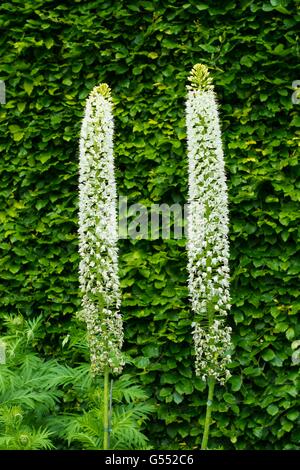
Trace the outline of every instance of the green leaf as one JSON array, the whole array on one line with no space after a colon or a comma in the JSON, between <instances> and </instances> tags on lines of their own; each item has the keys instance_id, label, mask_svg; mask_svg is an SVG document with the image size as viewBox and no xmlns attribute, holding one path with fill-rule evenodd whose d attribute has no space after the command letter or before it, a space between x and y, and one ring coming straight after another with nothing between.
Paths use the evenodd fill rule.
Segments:
<instances>
[{"instance_id":1,"label":"green leaf","mask_svg":"<svg viewBox=\"0 0 300 470\"><path fill-rule=\"evenodd\" d=\"M151 345L149 345L143 348L143 352L146 357L158 357L159 355L159 348L157 346Z\"/></svg>"},{"instance_id":2,"label":"green leaf","mask_svg":"<svg viewBox=\"0 0 300 470\"><path fill-rule=\"evenodd\" d=\"M295 115L292 120L291 122L291 126L300 127L300 117L299 115Z\"/></svg>"},{"instance_id":3,"label":"green leaf","mask_svg":"<svg viewBox=\"0 0 300 470\"><path fill-rule=\"evenodd\" d=\"M234 376L230 378L230 381L232 388L233 391L237 391L240 390L242 383L242 378L238 376Z\"/></svg>"},{"instance_id":4,"label":"green leaf","mask_svg":"<svg viewBox=\"0 0 300 470\"><path fill-rule=\"evenodd\" d=\"M10 265L9 267L9 271L15 274L20 270L20 266L15 265L15 266Z\"/></svg>"},{"instance_id":5,"label":"green leaf","mask_svg":"<svg viewBox=\"0 0 300 470\"><path fill-rule=\"evenodd\" d=\"M300 414L299 411L293 410L291 412L290 410L287 414L288 419L292 421L296 421L298 418Z\"/></svg>"},{"instance_id":6,"label":"green leaf","mask_svg":"<svg viewBox=\"0 0 300 470\"><path fill-rule=\"evenodd\" d=\"M133 361L136 367L141 369L145 369L149 364L149 358L143 357L139 357Z\"/></svg>"},{"instance_id":7,"label":"green leaf","mask_svg":"<svg viewBox=\"0 0 300 470\"><path fill-rule=\"evenodd\" d=\"M38 156L38 158L42 163L46 163L50 158L51 160L51 155L50 155L46 153L47 154L42 154Z\"/></svg>"},{"instance_id":8,"label":"green leaf","mask_svg":"<svg viewBox=\"0 0 300 470\"><path fill-rule=\"evenodd\" d=\"M276 405L272 404L268 406L267 409L268 414L272 415L270 416L274 416L279 412L279 408Z\"/></svg>"},{"instance_id":9,"label":"green leaf","mask_svg":"<svg viewBox=\"0 0 300 470\"><path fill-rule=\"evenodd\" d=\"M18 141L22 140L23 136L24 138L24 133L22 132L18 132L20 133L16 133L13 135L13 139L16 141Z\"/></svg>"},{"instance_id":10,"label":"green leaf","mask_svg":"<svg viewBox=\"0 0 300 470\"><path fill-rule=\"evenodd\" d=\"M291 327L287 329L286 333L285 333L288 340L292 340L295 336L295 333L294 328Z\"/></svg>"},{"instance_id":11,"label":"green leaf","mask_svg":"<svg viewBox=\"0 0 300 470\"><path fill-rule=\"evenodd\" d=\"M26 106L26 103L22 102L18 102L20 103L17 103L17 107L19 111L19 112L23 112Z\"/></svg>"},{"instance_id":12,"label":"green leaf","mask_svg":"<svg viewBox=\"0 0 300 470\"><path fill-rule=\"evenodd\" d=\"M227 392L225 394L224 392L223 398L226 403L231 404L231 405L236 403L236 399L235 396Z\"/></svg>"},{"instance_id":13,"label":"green leaf","mask_svg":"<svg viewBox=\"0 0 300 470\"><path fill-rule=\"evenodd\" d=\"M173 394L173 398L175 403L177 404L181 403L184 399L184 397L180 394L175 391Z\"/></svg>"},{"instance_id":14,"label":"green leaf","mask_svg":"<svg viewBox=\"0 0 300 470\"><path fill-rule=\"evenodd\" d=\"M267 350L264 350L262 354L262 358L266 361L271 361L275 356L275 355L274 351L270 349L265 349Z\"/></svg>"},{"instance_id":15,"label":"green leaf","mask_svg":"<svg viewBox=\"0 0 300 470\"><path fill-rule=\"evenodd\" d=\"M149 58L154 59L158 58L158 53L156 52L150 52L148 55Z\"/></svg>"},{"instance_id":16,"label":"green leaf","mask_svg":"<svg viewBox=\"0 0 300 470\"><path fill-rule=\"evenodd\" d=\"M185 394L191 394L193 391L193 385L191 381L192 380L182 380L174 386L176 390L180 395Z\"/></svg>"},{"instance_id":17,"label":"green leaf","mask_svg":"<svg viewBox=\"0 0 300 470\"><path fill-rule=\"evenodd\" d=\"M196 3L195 5L198 10L201 11L208 9L209 9L209 5L208 5L204 3Z\"/></svg>"},{"instance_id":18,"label":"green leaf","mask_svg":"<svg viewBox=\"0 0 300 470\"><path fill-rule=\"evenodd\" d=\"M34 87L33 82L25 80L24 85L23 84L24 88L24 89L29 96L31 95L33 88Z\"/></svg>"}]
</instances>

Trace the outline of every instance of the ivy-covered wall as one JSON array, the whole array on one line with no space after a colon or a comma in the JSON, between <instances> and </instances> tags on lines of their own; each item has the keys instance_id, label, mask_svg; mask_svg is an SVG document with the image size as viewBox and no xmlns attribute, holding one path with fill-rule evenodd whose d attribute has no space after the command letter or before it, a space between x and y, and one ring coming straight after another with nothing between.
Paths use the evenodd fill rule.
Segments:
<instances>
[{"instance_id":1,"label":"ivy-covered wall","mask_svg":"<svg viewBox=\"0 0 300 470\"><path fill-rule=\"evenodd\" d=\"M217 387L210 447L242 449L295 449L299 440L297 401L297 366L292 364L291 343L300 337L297 315L300 309L299 207L300 195L299 132L299 105L292 102L292 82L300 78L299 55L299 2L291 0L252 1L142 0L73 1L5 0L0 5L1 78L6 84L6 104L0 105L0 249L0 313L20 313L30 317L43 313L46 339L39 346L41 353L56 356L71 363L72 354L60 345L72 327L74 315L80 306L77 277L78 261L77 214L78 140L85 99L95 84L105 81L113 88L116 128L115 145L119 193L129 197L129 203L184 203L187 195L186 133L184 116L187 75L196 62L207 63L213 76L219 100L229 186L231 230L232 314L230 320L234 335L232 377L225 387ZM125 349L134 361L127 368L150 392L159 406L147 430L152 443L159 448L192 448L200 445L207 392L202 382L194 377L191 335L191 316L188 303L185 240L159 240L120 240L120 266L123 294L122 311L125 323Z\"/></svg>"}]
</instances>

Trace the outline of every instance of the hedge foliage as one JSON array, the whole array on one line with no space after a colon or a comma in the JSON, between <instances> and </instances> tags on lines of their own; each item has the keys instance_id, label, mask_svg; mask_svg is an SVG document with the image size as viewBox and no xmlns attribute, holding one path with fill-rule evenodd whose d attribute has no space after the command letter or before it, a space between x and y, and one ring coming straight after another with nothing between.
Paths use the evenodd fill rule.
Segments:
<instances>
[{"instance_id":1,"label":"hedge foliage","mask_svg":"<svg viewBox=\"0 0 300 470\"><path fill-rule=\"evenodd\" d=\"M299 224L300 220L299 105L292 103L292 80L300 79L298 22L300 18L298 2L290 0L252 1L143 0L87 1L4 0L0 6L1 48L2 52L0 78L6 82L7 103L0 106L0 176L1 312L19 312L29 317L43 313L45 338L40 345L41 354L63 356L68 363L75 359L62 341L74 326L74 314L79 309L77 233L78 136L86 97L96 83L106 81L112 87L115 101L116 132L115 141L119 193L128 196L130 203L184 202L187 195L186 131L184 118L186 77L194 63L202 62L210 66L219 99L229 184L231 224L232 322L235 349L232 376L227 386L217 388L211 446L240 449L295 449L299 440L297 401L297 368L291 361L291 343L300 337L296 319L300 309ZM188 303L185 240L120 240L120 261L126 341L125 348L134 362L126 369L148 389L157 402L157 413L147 430L153 444L162 448L199 447L204 419L206 391L202 382L194 377L190 327L191 317Z\"/></svg>"}]
</instances>

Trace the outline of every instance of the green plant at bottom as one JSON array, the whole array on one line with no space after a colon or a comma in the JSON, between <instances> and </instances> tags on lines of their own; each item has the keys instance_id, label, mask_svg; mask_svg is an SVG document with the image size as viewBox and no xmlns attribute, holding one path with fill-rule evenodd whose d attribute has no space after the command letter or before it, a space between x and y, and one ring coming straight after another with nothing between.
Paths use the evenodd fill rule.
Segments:
<instances>
[{"instance_id":1,"label":"green plant at bottom","mask_svg":"<svg viewBox=\"0 0 300 470\"><path fill-rule=\"evenodd\" d=\"M36 428L25 423L29 419L30 422L30 413L26 413L20 406L10 406L0 405L0 450L26 450L53 449L54 447L51 441L51 432L42 427Z\"/></svg>"},{"instance_id":2,"label":"green plant at bottom","mask_svg":"<svg viewBox=\"0 0 300 470\"><path fill-rule=\"evenodd\" d=\"M150 449L147 437L139 430L148 418L150 413L154 411L154 405L149 402L147 394L135 382L129 375L123 375L122 377L113 382L112 393L112 409L109 426L110 428L110 440L109 445L110 449L116 449L121 450L130 449ZM103 409L105 403L102 384L95 384L92 379L88 379L89 367L87 364L86 367L81 366L81 374L86 370L86 380L74 380L74 389L77 389L78 397L86 397L87 399L83 405L84 409L83 414L73 414L55 418L51 421L50 429L55 429L61 439L65 440L73 447L88 450L102 449L104 440ZM76 369L74 369L74 374L77 374Z\"/></svg>"},{"instance_id":3,"label":"green plant at bottom","mask_svg":"<svg viewBox=\"0 0 300 470\"><path fill-rule=\"evenodd\" d=\"M103 408L104 404L103 387L103 379L98 382L91 376L89 362L84 362L73 368L62 365L55 360L45 360L37 356L33 349L39 337L42 325L41 318L26 320L20 316L5 316L2 324L6 331L0 340L5 347L5 363L0 364L0 450L29 450L61 448L99 449L103 448ZM112 413L110 417L110 448L115 449L144 449L149 448L148 440L140 429L155 407L149 402L147 394L127 374L113 383L112 394ZM85 356L89 350L81 332L75 342L76 352L80 351ZM59 411L62 400L67 401L70 408L79 409L80 413L64 414Z\"/></svg>"},{"instance_id":4,"label":"green plant at bottom","mask_svg":"<svg viewBox=\"0 0 300 470\"><path fill-rule=\"evenodd\" d=\"M58 403L62 394L59 386L65 384L70 378L70 368L59 365L55 360L44 360L38 357L32 349L38 337L41 327L41 317L31 321L25 319L21 316L4 316L3 325L6 331L1 340L2 347L5 347L5 357L0 365L0 450L25 450L48 449L55 448L52 441L53 435L46 426L50 415L56 414L58 410Z\"/></svg>"}]
</instances>

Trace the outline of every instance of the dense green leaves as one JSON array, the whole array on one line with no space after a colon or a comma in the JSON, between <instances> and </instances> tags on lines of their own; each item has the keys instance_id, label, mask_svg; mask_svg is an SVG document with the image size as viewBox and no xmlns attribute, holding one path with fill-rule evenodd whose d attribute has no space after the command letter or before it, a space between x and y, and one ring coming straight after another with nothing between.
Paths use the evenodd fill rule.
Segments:
<instances>
[{"instance_id":1,"label":"dense green leaves","mask_svg":"<svg viewBox=\"0 0 300 470\"><path fill-rule=\"evenodd\" d=\"M300 78L298 24L300 15L295 1L168 1L80 1L58 4L54 0L2 2L0 19L2 56L0 78L6 82L7 102L0 107L0 248L0 306L2 314L20 312L29 317L41 312L44 320L44 330L37 347L46 354L59 356L63 353L69 362L79 360L73 349L60 347L70 331L73 315L79 308L77 273L77 189L79 128L87 95L97 82L107 81L114 91L116 126L115 142L119 193L129 197L129 203L185 202L187 192L187 169L184 120L185 83L193 63L202 62L210 67L219 98L229 189L231 222L232 324L234 335L232 378L225 388L217 388L211 446L228 448L296 448L298 442L296 409L297 391L297 366L293 364L291 343L300 337L296 319L299 309L299 202L300 198L299 131L299 105L292 103L292 81ZM184 240L159 240L120 241L120 265L126 338L125 348L133 363L128 369L159 403L157 417L146 427L153 444L160 447L171 448L199 446L207 396L203 383L194 377Z\"/></svg>"}]
</instances>

